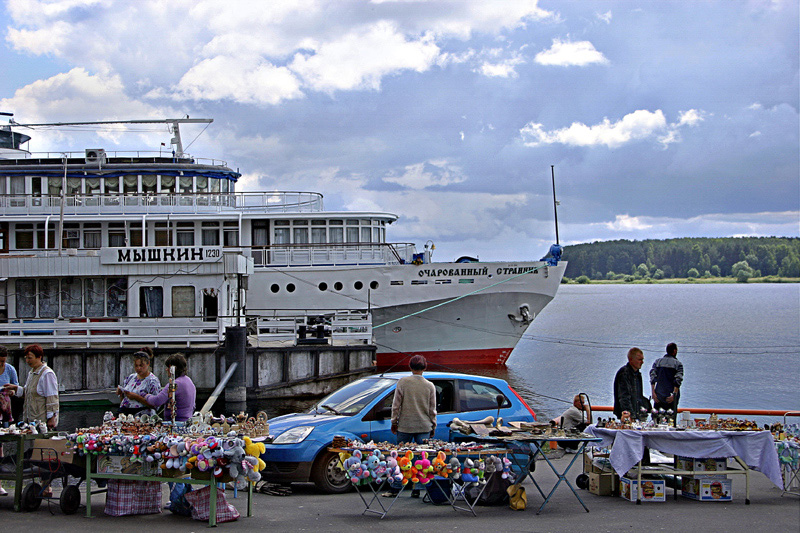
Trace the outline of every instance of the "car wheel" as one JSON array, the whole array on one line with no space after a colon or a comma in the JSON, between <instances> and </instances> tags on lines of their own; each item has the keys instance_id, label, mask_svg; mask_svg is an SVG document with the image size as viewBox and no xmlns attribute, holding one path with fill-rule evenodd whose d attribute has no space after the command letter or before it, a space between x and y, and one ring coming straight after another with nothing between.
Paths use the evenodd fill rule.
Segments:
<instances>
[{"instance_id":1,"label":"car wheel","mask_svg":"<svg viewBox=\"0 0 800 533\"><path fill-rule=\"evenodd\" d=\"M351 489L351 483L345 472L342 468L340 459L338 454L333 452L324 451L317 459L312 467L311 476L312 480L319 489L328 493L344 493Z\"/></svg>"}]
</instances>

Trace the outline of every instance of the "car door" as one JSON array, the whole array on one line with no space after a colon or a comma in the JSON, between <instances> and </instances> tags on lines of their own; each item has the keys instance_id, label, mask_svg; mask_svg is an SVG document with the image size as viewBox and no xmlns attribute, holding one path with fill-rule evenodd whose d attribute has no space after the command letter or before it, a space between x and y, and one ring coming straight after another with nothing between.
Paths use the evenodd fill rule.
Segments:
<instances>
[{"instance_id":1,"label":"car door","mask_svg":"<svg viewBox=\"0 0 800 533\"><path fill-rule=\"evenodd\" d=\"M509 397L495 385L478 380L466 379L458 379L459 419L466 421L474 421L481 420L489 416L497 418L499 412L503 417L503 411L513 406ZM498 397L502 398L498 410Z\"/></svg>"},{"instance_id":2,"label":"car door","mask_svg":"<svg viewBox=\"0 0 800 533\"><path fill-rule=\"evenodd\" d=\"M390 390L369 409L363 418L364 422L369 424L369 440L376 442L396 442L396 437L391 432L391 409L394 396L394 387Z\"/></svg>"}]
</instances>

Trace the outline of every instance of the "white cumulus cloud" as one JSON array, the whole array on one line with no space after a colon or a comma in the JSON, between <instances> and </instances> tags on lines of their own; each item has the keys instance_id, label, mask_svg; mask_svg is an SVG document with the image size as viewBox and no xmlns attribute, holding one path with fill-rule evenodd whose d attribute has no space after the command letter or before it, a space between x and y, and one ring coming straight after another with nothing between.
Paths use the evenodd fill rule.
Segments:
<instances>
[{"instance_id":1,"label":"white cumulus cloud","mask_svg":"<svg viewBox=\"0 0 800 533\"><path fill-rule=\"evenodd\" d=\"M430 187L444 186L456 183L464 182L467 178L463 174L461 169L457 166L450 163L446 160L432 160L425 162L408 165L403 169L403 173L398 175L390 175L383 178L384 181L397 184L409 189L420 190Z\"/></svg>"},{"instance_id":2,"label":"white cumulus cloud","mask_svg":"<svg viewBox=\"0 0 800 533\"><path fill-rule=\"evenodd\" d=\"M555 37L551 47L536 54L535 61L541 65L560 66L584 66L592 64L607 64L609 61L602 53L595 49L594 45L588 41L578 41L562 40Z\"/></svg>"}]
</instances>

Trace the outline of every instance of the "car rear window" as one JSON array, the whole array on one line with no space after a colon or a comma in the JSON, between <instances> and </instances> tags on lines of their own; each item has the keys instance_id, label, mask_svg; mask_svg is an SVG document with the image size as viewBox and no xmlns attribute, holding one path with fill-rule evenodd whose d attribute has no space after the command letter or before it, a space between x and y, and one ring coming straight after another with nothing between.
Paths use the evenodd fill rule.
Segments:
<instances>
[{"instance_id":1,"label":"car rear window","mask_svg":"<svg viewBox=\"0 0 800 533\"><path fill-rule=\"evenodd\" d=\"M340 414L345 415L353 415L358 413L378 395L394 384L396 380L381 378L365 378L354 382L332 393L319 402L311 411L321 413L327 412L330 413L334 410ZM324 409L322 406L328 406Z\"/></svg>"},{"instance_id":2,"label":"car rear window","mask_svg":"<svg viewBox=\"0 0 800 533\"><path fill-rule=\"evenodd\" d=\"M476 411L498 409L497 396L500 395L504 398L501 407L507 407L511 405L509 400L499 389L492 385L475 381L461 379L459 382L459 388L461 392L461 411Z\"/></svg>"}]
</instances>

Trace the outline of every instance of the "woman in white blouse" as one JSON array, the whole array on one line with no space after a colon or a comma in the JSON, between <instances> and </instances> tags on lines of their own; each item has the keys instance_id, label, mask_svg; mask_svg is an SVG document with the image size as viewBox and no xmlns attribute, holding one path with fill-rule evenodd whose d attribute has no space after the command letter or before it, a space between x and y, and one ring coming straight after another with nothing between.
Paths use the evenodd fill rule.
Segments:
<instances>
[{"instance_id":1,"label":"woman in white blouse","mask_svg":"<svg viewBox=\"0 0 800 533\"><path fill-rule=\"evenodd\" d=\"M4 385L4 389L13 391L18 398L24 396L23 413L23 420L29 422L37 420L45 422L49 430L55 429L58 423L59 407L58 385L56 376L53 370L46 365L43 360L44 354L43 349L37 343L24 348L24 359L30 368L25 386L10 384Z\"/></svg>"}]
</instances>

